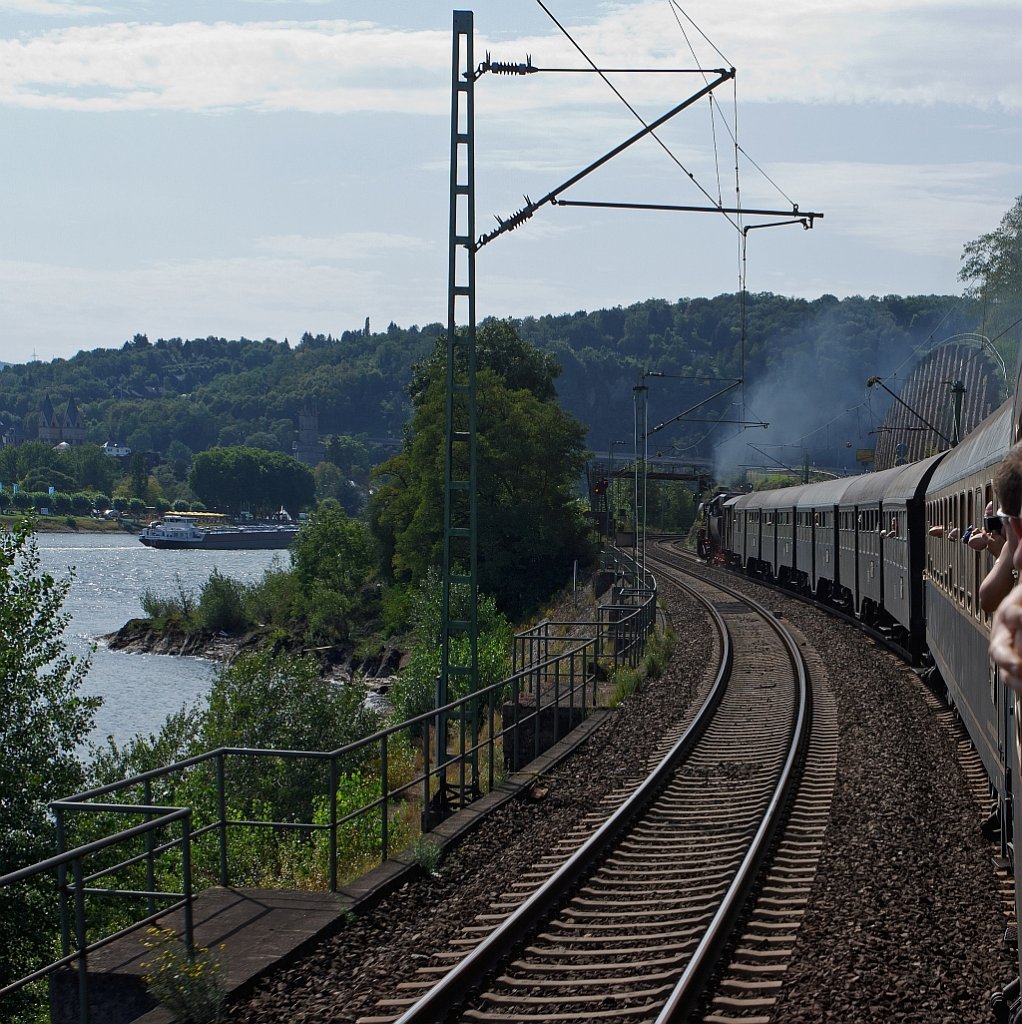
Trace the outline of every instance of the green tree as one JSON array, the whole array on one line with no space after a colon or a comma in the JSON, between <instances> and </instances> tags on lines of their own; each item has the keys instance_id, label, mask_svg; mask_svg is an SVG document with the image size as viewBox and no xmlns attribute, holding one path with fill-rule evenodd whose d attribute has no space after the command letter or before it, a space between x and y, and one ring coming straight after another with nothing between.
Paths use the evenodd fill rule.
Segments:
<instances>
[{"instance_id":1,"label":"green tree","mask_svg":"<svg viewBox=\"0 0 1022 1024\"><path fill-rule=\"evenodd\" d=\"M331 751L372 733L378 726L381 717L365 705L365 687L353 681L341 687L320 679L318 663L313 658L259 653L242 655L217 675L209 694L196 748L211 749L222 746L315 751ZM232 775L233 792L241 794L242 811L253 812L257 807L268 808L275 820L310 821L315 794L327 792L325 762L263 758L239 763Z\"/></svg>"},{"instance_id":2,"label":"green tree","mask_svg":"<svg viewBox=\"0 0 1022 1024\"><path fill-rule=\"evenodd\" d=\"M436 569L430 569L412 596L411 622L415 638L408 665L394 681L388 696L398 722L419 716L436 706L436 682L441 666L441 579ZM514 632L506 617L499 612L492 597L483 594L477 603L478 627L477 647L478 657L478 688L482 689L508 678L511 673L510 651ZM452 613L457 617L467 617L468 592L464 584L452 587ZM453 639L455 661L466 663L469 657L467 636ZM467 682L464 677L456 677L448 699L452 700L467 695Z\"/></svg>"},{"instance_id":3,"label":"green tree","mask_svg":"<svg viewBox=\"0 0 1022 1024\"><path fill-rule=\"evenodd\" d=\"M100 698L81 696L81 687L89 667L89 658L80 659L66 649L62 634L69 617L62 610L71 579L58 580L41 569L39 552L28 520L22 520L12 529L0 529L0 705L4 710L0 726L0 875L53 855L56 841L48 806L52 800L71 795L83 787L86 773L74 751L87 740ZM40 965L51 951L57 913L48 887L25 885L0 890L0 917L6 924L4 956L0 957L0 987Z\"/></svg>"},{"instance_id":4,"label":"green tree","mask_svg":"<svg viewBox=\"0 0 1022 1024\"><path fill-rule=\"evenodd\" d=\"M1010 365L1014 365L1014 355L1017 350L1019 335L1019 321L1022 316L1022 196L1019 196L1012 207L1006 212L997 228L964 245L959 279L967 284L969 294L981 300L984 319L983 333L997 340L1006 337L1013 343L1005 346L1003 339L1000 346Z\"/></svg>"},{"instance_id":5,"label":"green tree","mask_svg":"<svg viewBox=\"0 0 1022 1024\"><path fill-rule=\"evenodd\" d=\"M130 467L131 489L131 495L136 498L145 499L148 480L148 472L144 456L139 452L135 452L131 457Z\"/></svg>"},{"instance_id":6,"label":"green tree","mask_svg":"<svg viewBox=\"0 0 1022 1024\"><path fill-rule=\"evenodd\" d=\"M551 396L557 367L532 357L530 345L511 339L507 322L495 322L481 328L477 376L478 444L479 584L511 618L520 617L570 576L573 561L591 558L588 530L575 499L575 486L584 466L584 427L560 409ZM414 385L415 412L403 451L378 469L382 482L371 501L370 520L390 572L398 579L417 581L441 561L446 386L444 361L439 353L418 372ZM517 387L526 379L535 390Z\"/></svg>"},{"instance_id":7,"label":"green tree","mask_svg":"<svg viewBox=\"0 0 1022 1024\"><path fill-rule=\"evenodd\" d=\"M293 517L314 501L315 483L311 470L284 453L236 446L210 449L194 456L188 478L188 486L206 505L234 514L247 509L263 515L275 513L283 506Z\"/></svg>"},{"instance_id":8,"label":"green tree","mask_svg":"<svg viewBox=\"0 0 1022 1024\"><path fill-rule=\"evenodd\" d=\"M116 479L120 475L117 459L105 455L100 447L93 444L75 445L61 457L75 481L78 489L97 491L108 493L112 490Z\"/></svg>"},{"instance_id":9,"label":"green tree","mask_svg":"<svg viewBox=\"0 0 1022 1024\"><path fill-rule=\"evenodd\" d=\"M298 617L306 622L308 638L330 643L347 638L349 620L355 613L366 613L364 597L360 592L373 570L375 562L372 540L364 522L348 517L338 502L328 498L301 528L290 548L299 606L295 610Z\"/></svg>"}]
</instances>

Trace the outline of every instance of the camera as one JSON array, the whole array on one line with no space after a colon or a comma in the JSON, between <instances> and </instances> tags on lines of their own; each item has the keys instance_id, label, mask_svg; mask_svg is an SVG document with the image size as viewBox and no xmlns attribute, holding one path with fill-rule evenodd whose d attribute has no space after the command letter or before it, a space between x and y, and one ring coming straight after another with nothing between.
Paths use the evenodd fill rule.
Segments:
<instances>
[{"instance_id":1,"label":"camera","mask_svg":"<svg viewBox=\"0 0 1022 1024\"><path fill-rule=\"evenodd\" d=\"M984 529L989 533L998 533L1002 532L1002 524L999 516L984 516Z\"/></svg>"}]
</instances>

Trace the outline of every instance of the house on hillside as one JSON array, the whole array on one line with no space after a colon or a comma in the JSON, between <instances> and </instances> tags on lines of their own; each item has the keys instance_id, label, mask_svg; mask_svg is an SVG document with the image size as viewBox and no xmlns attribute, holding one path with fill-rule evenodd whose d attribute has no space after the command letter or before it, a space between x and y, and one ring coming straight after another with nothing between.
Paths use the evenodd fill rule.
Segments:
<instances>
[{"instance_id":1,"label":"house on hillside","mask_svg":"<svg viewBox=\"0 0 1022 1024\"><path fill-rule=\"evenodd\" d=\"M14 422L0 422L0 446L14 446L22 444L30 439L28 434L20 423Z\"/></svg>"}]
</instances>

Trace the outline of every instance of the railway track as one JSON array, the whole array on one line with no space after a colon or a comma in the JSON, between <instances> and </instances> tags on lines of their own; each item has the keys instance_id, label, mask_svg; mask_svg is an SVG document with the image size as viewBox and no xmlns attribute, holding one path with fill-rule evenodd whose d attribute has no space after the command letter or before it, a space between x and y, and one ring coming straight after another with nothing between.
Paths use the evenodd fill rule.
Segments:
<instances>
[{"instance_id":1,"label":"railway track","mask_svg":"<svg viewBox=\"0 0 1022 1024\"><path fill-rule=\"evenodd\" d=\"M707 1001L707 986L714 977L721 984L707 1010L707 1020L762 1019L778 985L811 881L833 785L834 740L811 730L810 682L797 643L769 612L724 586L688 574L684 568L659 560L653 567L663 584L670 578L703 601L720 631L721 667L693 719L670 740L645 780L633 791L619 795L602 820L564 842L571 852L556 851L518 881L447 950L436 954L361 1024L421 1024L426 1021L681 1021ZM806 781L802 773L808 750L811 763L829 764ZM772 852L772 867L764 877L763 867Z\"/></svg>"}]
</instances>

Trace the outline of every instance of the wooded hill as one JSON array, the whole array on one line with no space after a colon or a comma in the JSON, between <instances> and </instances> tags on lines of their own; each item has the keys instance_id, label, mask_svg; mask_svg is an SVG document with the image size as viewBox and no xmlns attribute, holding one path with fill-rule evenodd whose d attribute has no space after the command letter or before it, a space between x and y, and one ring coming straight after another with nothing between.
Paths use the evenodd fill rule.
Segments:
<instances>
[{"instance_id":1,"label":"wooded hill","mask_svg":"<svg viewBox=\"0 0 1022 1024\"><path fill-rule=\"evenodd\" d=\"M121 442L135 451L153 451L179 459L214 446L243 445L290 452L300 410L310 404L317 410L321 436L351 435L370 440L399 439L412 411L406 389L415 364L428 356L445 330L440 324L402 328L392 323L384 332L345 331L339 336L305 334L298 342L220 338L151 340L139 334L118 349L84 350L71 359L10 365L0 370L0 425L18 424L34 439L43 398L49 394L58 412L72 395L85 421L89 442ZM979 327L978 302L953 296L792 299L762 292L744 297L745 340L743 345L743 298L733 294L675 301L652 299L626 307L517 320L521 336L552 355L563 370L556 383L560 405L588 426L590 447L605 451L611 440L632 437L633 389L644 372L667 377L651 398L651 423L677 414L743 373L751 390L760 384L793 391L789 401L799 401L811 379L815 399L833 403L862 393L867 376L891 373L913 350ZM684 448L706 433L706 425L690 423L665 432L665 443ZM709 407L722 416L730 397Z\"/></svg>"}]
</instances>

